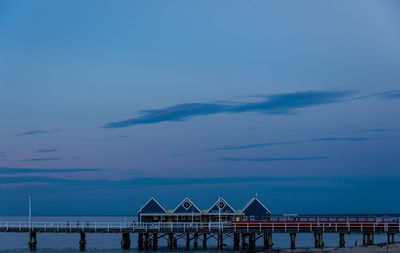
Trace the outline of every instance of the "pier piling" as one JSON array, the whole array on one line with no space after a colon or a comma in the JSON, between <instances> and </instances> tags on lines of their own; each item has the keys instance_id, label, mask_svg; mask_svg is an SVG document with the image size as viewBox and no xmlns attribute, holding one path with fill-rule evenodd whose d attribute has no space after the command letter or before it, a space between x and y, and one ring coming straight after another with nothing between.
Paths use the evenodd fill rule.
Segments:
<instances>
[{"instance_id":1,"label":"pier piling","mask_svg":"<svg viewBox=\"0 0 400 253\"><path fill-rule=\"evenodd\" d=\"M203 249L206 249L207 247L207 233L204 233L203 236Z\"/></svg>"},{"instance_id":2,"label":"pier piling","mask_svg":"<svg viewBox=\"0 0 400 253\"><path fill-rule=\"evenodd\" d=\"M197 249L198 247L198 236L199 236L197 232L195 234L194 232L194 236L193 240L194 238L194 244L193 242L194 249Z\"/></svg>"},{"instance_id":3,"label":"pier piling","mask_svg":"<svg viewBox=\"0 0 400 253\"><path fill-rule=\"evenodd\" d=\"M37 246L36 233L36 232L31 231L30 233L29 246L30 250L35 250Z\"/></svg>"},{"instance_id":4,"label":"pier piling","mask_svg":"<svg viewBox=\"0 0 400 253\"><path fill-rule=\"evenodd\" d=\"M323 239L322 232L316 232L315 234L314 232L315 244L315 248L322 248L324 245Z\"/></svg>"},{"instance_id":5,"label":"pier piling","mask_svg":"<svg viewBox=\"0 0 400 253\"><path fill-rule=\"evenodd\" d=\"M366 233L363 233L363 247L366 247L367 245L366 239L367 235Z\"/></svg>"},{"instance_id":6,"label":"pier piling","mask_svg":"<svg viewBox=\"0 0 400 253\"><path fill-rule=\"evenodd\" d=\"M339 239L340 237L339 242L339 246L340 248L344 248L345 246L345 234L343 233L339 233Z\"/></svg>"},{"instance_id":7,"label":"pier piling","mask_svg":"<svg viewBox=\"0 0 400 253\"><path fill-rule=\"evenodd\" d=\"M239 249L240 245L240 238L239 233L234 233L234 249L237 250Z\"/></svg>"},{"instance_id":8,"label":"pier piling","mask_svg":"<svg viewBox=\"0 0 400 253\"><path fill-rule=\"evenodd\" d=\"M246 237L247 237L246 233L242 233L242 247L243 249L247 247L248 244L246 242Z\"/></svg>"},{"instance_id":9,"label":"pier piling","mask_svg":"<svg viewBox=\"0 0 400 253\"><path fill-rule=\"evenodd\" d=\"M141 250L143 249L143 233L138 233L138 249Z\"/></svg>"},{"instance_id":10,"label":"pier piling","mask_svg":"<svg viewBox=\"0 0 400 253\"><path fill-rule=\"evenodd\" d=\"M153 250L157 250L158 246L158 234L157 233L153 233Z\"/></svg>"},{"instance_id":11,"label":"pier piling","mask_svg":"<svg viewBox=\"0 0 400 253\"><path fill-rule=\"evenodd\" d=\"M172 250L174 245L172 244L174 243L173 240L173 233L168 233L168 249L171 250Z\"/></svg>"},{"instance_id":12,"label":"pier piling","mask_svg":"<svg viewBox=\"0 0 400 253\"><path fill-rule=\"evenodd\" d=\"M79 247L81 251L84 251L86 247L86 243L85 234L84 232L80 232L80 236Z\"/></svg>"},{"instance_id":13,"label":"pier piling","mask_svg":"<svg viewBox=\"0 0 400 253\"><path fill-rule=\"evenodd\" d=\"M149 243L149 233L145 233L144 236L144 246L146 250L149 249L150 244Z\"/></svg>"},{"instance_id":14,"label":"pier piling","mask_svg":"<svg viewBox=\"0 0 400 253\"><path fill-rule=\"evenodd\" d=\"M128 233L122 233L121 246L122 249L129 249L130 247L130 242L131 244L130 238L130 234Z\"/></svg>"},{"instance_id":15,"label":"pier piling","mask_svg":"<svg viewBox=\"0 0 400 253\"><path fill-rule=\"evenodd\" d=\"M250 233L249 236L249 248L251 249L255 249L256 234L254 233Z\"/></svg>"},{"instance_id":16,"label":"pier piling","mask_svg":"<svg viewBox=\"0 0 400 253\"><path fill-rule=\"evenodd\" d=\"M269 232L265 233L264 234L264 248L267 249L272 249L273 244L272 239L272 233L267 233Z\"/></svg>"},{"instance_id":17,"label":"pier piling","mask_svg":"<svg viewBox=\"0 0 400 253\"><path fill-rule=\"evenodd\" d=\"M217 241L217 243L218 249L222 249L223 247L223 234L222 232L218 232Z\"/></svg>"},{"instance_id":18,"label":"pier piling","mask_svg":"<svg viewBox=\"0 0 400 253\"><path fill-rule=\"evenodd\" d=\"M290 233L291 247L292 250L296 249L295 243L296 233Z\"/></svg>"},{"instance_id":19,"label":"pier piling","mask_svg":"<svg viewBox=\"0 0 400 253\"><path fill-rule=\"evenodd\" d=\"M186 249L190 249L190 233L187 233L186 236Z\"/></svg>"}]
</instances>

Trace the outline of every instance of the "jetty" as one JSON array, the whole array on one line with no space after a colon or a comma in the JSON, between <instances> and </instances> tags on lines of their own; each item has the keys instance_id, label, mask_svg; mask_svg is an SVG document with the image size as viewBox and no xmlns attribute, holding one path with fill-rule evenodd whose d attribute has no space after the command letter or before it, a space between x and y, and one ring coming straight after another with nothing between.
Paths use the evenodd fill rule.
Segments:
<instances>
[{"instance_id":1,"label":"jetty","mask_svg":"<svg viewBox=\"0 0 400 253\"><path fill-rule=\"evenodd\" d=\"M400 233L400 227L399 218L386 215L382 216L317 216L285 215L273 216L256 196L241 210L234 210L223 198L219 198L208 210L199 210L187 197L173 210L166 210L155 198L151 198L138 212L138 221L120 222L32 222L29 218L28 222L0 222L0 232L9 233L25 233L29 234L28 244L30 249L36 249L38 242L37 233L80 233L79 248L83 251L86 247L86 233L121 233L121 249L129 249L132 243L131 238L134 234L137 241L135 246L139 249L147 249L156 250L160 240L166 240L168 248L172 250L177 248L178 240L184 240L187 249L207 248L207 243L211 240L216 241L217 247L221 249L228 246L226 242L234 242L229 246L235 249L255 249L257 241L262 241L265 249L273 249L273 233L286 233L292 249L296 249L296 236L300 233L314 233L315 248L324 248L323 234L328 233L339 233L338 247L345 248L345 234L363 234L363 247L374 245L374 234L387 234L387 244L394 244L395 233Z\"/></svg>"}]
</instances>

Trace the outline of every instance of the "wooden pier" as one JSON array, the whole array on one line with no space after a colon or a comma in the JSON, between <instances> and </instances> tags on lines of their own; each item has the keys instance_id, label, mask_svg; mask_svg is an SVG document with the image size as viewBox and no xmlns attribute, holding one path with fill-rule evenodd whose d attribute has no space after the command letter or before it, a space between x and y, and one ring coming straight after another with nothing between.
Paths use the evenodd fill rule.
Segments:
<instances>
[{"instance_id":1,"label":"wooden pier","mask_svg":"<svg viewBox=\"0 0 400 253\"><path fill-rule=\"evenodd\" d=\"M197 249L201 245L206 249L208 240L216 240L218 248L228 247L223 241L230 239L233 243L233 249L245 248L254 249L257 241L262 240L265 249L272 249L273 245L273 233L287 233L292 250L296 248L296 235L300 233L310 233L314 234L316 248L321 248L324 246L323 237L323 233L339 233L338 247L345 247L345 234L355 233L363 235L363 246L374 245L374 235L383 233L387 234L387 244L394 243L394 235L400 232L400 223L374 224L369 223L352 224L348 223L338 224L327 224L305 223L294 225L290 223L266 225L267 224L251 222L238 225L230 222L210 222L206 223L198 222L187 222L183 223L173 222L147 222L133 223L99 222L87 223L51 222L0 222L0 232L10 232L25 233L29 234L29 245L30 249L34 249L38 246L37 233L80 233L79 248L83 251L86 247L86 233L121 233L121 248L125 249L129 249L132 243L130 238L131 234L137 234L137 249L157 249L159 240L166 240L169 249L173 249L177 248L177 240L185 240L187 249L192 248Z\"/></svg>"}]
</instances>

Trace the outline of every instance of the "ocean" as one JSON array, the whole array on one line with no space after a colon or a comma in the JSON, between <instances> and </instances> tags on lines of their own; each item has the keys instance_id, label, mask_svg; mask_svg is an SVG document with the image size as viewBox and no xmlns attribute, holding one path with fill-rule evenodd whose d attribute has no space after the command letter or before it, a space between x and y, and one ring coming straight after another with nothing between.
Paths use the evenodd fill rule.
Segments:
<instances>
[{"instance_id":1,"label":"ocean","mask_svg":"<svg viewBox=\"0 0 400 253\"><path fill-rule=\"evenodd\" d=\"M60 252L64 253L69 252L80 252L79 247L80 234L76 233L37 233L37 248L36 252ZM137 247L137 234L131 234L131 250L121 250L121 234L94 234L86 233L86 252L100 252L104 253L123 252L138 252ZM90 222L131 222L138 219L134 216L39 216L32 217L32 222L42 222L46 221L55 222L60 221L74 223L78 222L83 223ZM30 252L28 247L29 233L0 233L0 252ZM288 234L283 234L273 233L273 249L286 249L290 248L290 240ZM314 234L298 234L296 238L296 246L298 249L314 247ZM356 242L358 246L362 246L362 234L345 234L346 247L354 247ZM339 241L339 235L326 233L322 236L326 247L338 247ZM208 252L216 252L216 239L208 239L207 244L208 248L203 251L201 242L199 240L199 250L189 250L194 253L199 252L205 253ZM27 222L29 217L23 216L0 216L0 222ZM168 252L166 239L159 239L159 248L156 252ZM184 238L178 241L178 249L174 252L187 252ZM386 243L386 234L375 234L375 243ZM233 251L233 242L229 239L223 241L228 245L220 252ZM261 237L257 242L256 246L263 249L263 241ZM400 240L400 235L396 234L395 241Z\"/></svg>"}]
</instances>

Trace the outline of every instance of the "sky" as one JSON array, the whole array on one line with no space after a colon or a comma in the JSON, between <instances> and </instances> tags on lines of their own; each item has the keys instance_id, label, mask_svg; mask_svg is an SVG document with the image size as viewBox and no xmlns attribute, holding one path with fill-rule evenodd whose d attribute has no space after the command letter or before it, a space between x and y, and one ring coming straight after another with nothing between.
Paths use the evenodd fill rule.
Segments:
<instances>
[{"instance_id":1,"label":"sky","mask_svg":"<svg viewBox=\"0 0 400 253\"><path fill-rule=\"evenodd\" d=\"M27 215L28 194L33 195L33 215L133 215L153 195L167 209L174 209L186 195L201 209L207 209L222 195L235 209L241 209L256 193L273 214L292 213L308 214L313 213L400 213L398 190L400 158L400 2L387 0L325 1L78 1L6 1L0 1L0 211L0 215Z\"/></svg>"}]
</instances>

